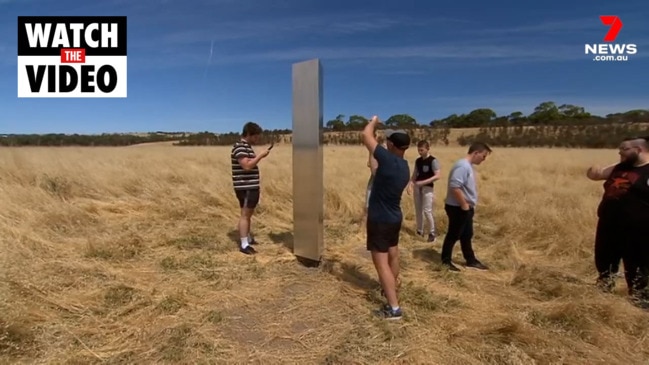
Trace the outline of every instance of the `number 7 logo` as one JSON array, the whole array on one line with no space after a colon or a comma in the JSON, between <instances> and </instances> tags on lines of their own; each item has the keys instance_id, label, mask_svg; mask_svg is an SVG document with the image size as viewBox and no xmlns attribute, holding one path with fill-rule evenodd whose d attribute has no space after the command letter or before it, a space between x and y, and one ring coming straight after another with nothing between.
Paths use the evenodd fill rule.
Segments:
<instances>
[{"instance_id":1,"label":"number 7 logo","mask_svg":"<svg viewBox=\"0 0 649 365\"><path fill-rule=\"evenodd\" d=\"M605 25L610 26L609 30L603 39L603 41L608 42L613 42L617 37L620 31L623 26L622 22L618 16L604 15L600 16L601 22Z\"/></svg>"}]
</instances>

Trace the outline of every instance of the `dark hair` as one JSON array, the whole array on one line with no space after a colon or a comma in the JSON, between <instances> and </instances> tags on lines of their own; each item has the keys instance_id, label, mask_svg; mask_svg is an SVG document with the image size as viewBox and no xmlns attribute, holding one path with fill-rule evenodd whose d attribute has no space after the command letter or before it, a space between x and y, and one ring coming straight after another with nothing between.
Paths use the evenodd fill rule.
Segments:
<instances>
[{"instance_id":1,"label":"dark hair","mask_svg":"<svg viewBox=\"0 0 649 365\"><path fill-rule=\"evenodd\" d=\"M430 148L429 142L425 140L421 140L417 143L417 147L420 148L424 147L425 148Z\"/></svg>"},{"instance_id":2,"label":"dark hair","mask_svg":"<svg viewBox=\"0 0 649 365\"><path fill-rule=\"evenodd\" d=\"M253 122L247 122L244 126L242 131L242 135L245 137L251 136L258 135L262 134L262 128L257 124Z\"/></svg>"},{"instance_id":3,"label":"dark hair","mask_svg":"<svg viewBox=\"0 0 649 365\"><path fill-rule=\"evenodd\" d=\"M649 136L643 136L645 137L639 136L635 136L633 137L628 137L624 139L623 138L623 142L634 141L641 141L640 143L642 147L644 149L649 151Z\"/></svg>"},{"instance_id":4,"label":"dark hair","mask_svg":"<svg viewBox=\"0 0 649 365\"><path fill-rule=\"evenodd\" d=\"M467 153L471 154L475 152L482 152L486 151L490 154L492 152L491 148L485 143L481 142L475 142L470 145L470 146Z\"/></svg>"}]
</instances>

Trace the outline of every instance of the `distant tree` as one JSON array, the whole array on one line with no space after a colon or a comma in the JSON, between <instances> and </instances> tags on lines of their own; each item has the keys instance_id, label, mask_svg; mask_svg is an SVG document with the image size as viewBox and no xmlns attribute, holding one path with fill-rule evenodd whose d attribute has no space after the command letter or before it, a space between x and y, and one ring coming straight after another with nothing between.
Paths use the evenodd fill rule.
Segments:
<instances>
[{"instance_id":1,"label":"distant tree","mask_svg":"<svg viewBox=\"0 0 649 365\"><path fill-rule=\"evenodd\" d=\"M363 129L368 123L368 119L362 116L358 115L351 115L348 120L347 125L346 125L348 130L355 131L359 131Z\"/></svg>"},{"instance_id":2,"label":"distant tree","mask_svg":"<svg viewBox=\"0 0 649 365\"><path fill-rule=\"evenodd\" d=\"M340 114L334 119L330 120L326 123L326 128L332 130L337 131L341 131L346 129L345 121L344 120L344 115Z\"/></svg>"},{"instance_id":3,"label":"distant tree","mask_svg":"<svg viewBox=\"0 0 649 365\"><path fill-rule=\"evenodd\" d=\"M418 127L418 123L413 117L408 114L397 114L389 117L384 123L385 127L391 128L410 129Z\"/></svg>"}]
</instances>

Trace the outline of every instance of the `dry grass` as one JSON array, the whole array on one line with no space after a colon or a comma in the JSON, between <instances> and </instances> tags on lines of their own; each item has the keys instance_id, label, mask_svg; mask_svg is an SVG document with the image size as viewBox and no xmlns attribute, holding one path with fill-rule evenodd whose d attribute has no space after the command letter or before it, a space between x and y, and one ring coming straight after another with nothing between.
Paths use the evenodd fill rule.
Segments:
<instances>
[{"instance_id":1,"label":"dry grass","mask_svg":"<svg viewBox=\"0 0 649 365\"><path fill-rule=\"evenodd\" d=\"M412 200L405 195L406 227L402 235L402 304L407 316L399 323L385 323L370 316L380 299L376 275L364 247L364 235L359 223L367 178L366 153L362 147L326 147L326 262L319 268L303 268L292 257L291 161L290 146L278 145L263 165L263 198L253 228L261 244L256 258L237 253L235 227L238 208L230 186L228 147L200 147L0 149L0 239L2 256L0 298L0 359L3 363L104 364L319 363L344 364L637 364L649 362L649 316L627 303L622 279L614 295L599 294L593 286L592 246L596 207L602 185L585 180L584 168L591 163L607 163L617 158L613 151L519 149L498 149L478 170L481 204L477 212L475 247L479 257L493 269L489 272L465 271L454 275L439 270L440 241L432 246L413 234ZM465 149L435 148L445 173ZM442 206L446 183L439 183L435 216L441 233L447 228ZM414 149L407 153L411 162L416 158Z\"/></svg>"}]
</instances>

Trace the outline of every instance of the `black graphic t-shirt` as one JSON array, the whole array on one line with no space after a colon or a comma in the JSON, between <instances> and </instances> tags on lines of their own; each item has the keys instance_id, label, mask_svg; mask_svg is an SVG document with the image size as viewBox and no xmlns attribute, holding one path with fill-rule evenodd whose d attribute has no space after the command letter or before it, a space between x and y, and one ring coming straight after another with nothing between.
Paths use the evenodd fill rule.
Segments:
<instances>
[{"instance_id":1,"label":"black graphic t-shirt","mask_svg":"<svg viewBox=\"0 0 649 365\"><path fill-rule=\"evenodd\" d=\"M614 168L610 176L604 183L604 192L598 210L598 216L601 217L615 219L621 219L625 221L641 222L643 221L649 223L649 164L635 167L624 164L618 164Z\"/></svg>"}]
</instances>

